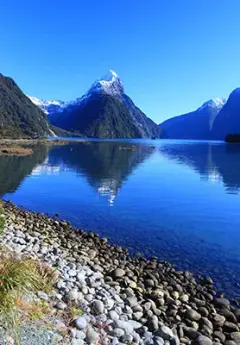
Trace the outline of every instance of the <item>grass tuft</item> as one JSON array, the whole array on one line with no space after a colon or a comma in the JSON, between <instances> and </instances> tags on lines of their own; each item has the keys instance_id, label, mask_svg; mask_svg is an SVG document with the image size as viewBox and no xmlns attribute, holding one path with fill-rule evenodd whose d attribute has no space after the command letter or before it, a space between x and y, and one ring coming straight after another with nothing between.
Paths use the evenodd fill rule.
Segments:
<instances>
[{"instance_id":1,"label":"grass tuft","mask_svg":"<svg viewBox=\"0 0 240 345\"><path fill-rule=\"evenodd\" d=\"M56 273L50 268L46 265L42 265L36 260L31 259L27 258L23 258L19 259L11 253L0 253L0 302L1 300L0 309L0 315L10 311L16 308L16 303L22 296L39 291L49 292L52 290L52 286L56 278Z\"/></svg>"},{"instance_id":2,"label":"grass tuft","mask_svg":"<svg viewBox=\"0 0 240 345\"><path fill-rule=\"evenodd\" d=\"M84 314L83 310L79 307L73 304L71 305L70 305L68 313L68 316L71 321Z\"/></svg>"}]
</instances>

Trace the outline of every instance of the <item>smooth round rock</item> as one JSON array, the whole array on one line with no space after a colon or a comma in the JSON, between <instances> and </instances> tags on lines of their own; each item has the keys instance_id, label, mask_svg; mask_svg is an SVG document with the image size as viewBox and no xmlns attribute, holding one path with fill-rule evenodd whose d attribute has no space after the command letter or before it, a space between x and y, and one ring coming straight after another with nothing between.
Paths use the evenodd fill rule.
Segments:
<instances>
[{"instance_id":1,"label":"smooth round rock","mask_svg":"<svg viewBox=\"0 0 240 345\"><path fill-rule=\"evenodd\" d=\"M94 314L100 314L104 313L104 306L103 302L99 300L94 300L96 301L93 301L91 305L91 309Z\"/></svg>"},{"instance_id":2,"label":"smooth round rock","mask_svg":"<svg viewBox=\"0 0 240 345\"><path fill-rule=\"evenodd\" d=\"M113 276L116 278L120 278L124 276L125 274L125 270L121 269L122 268L118 268L113 271Z\"/></svg>"},{"instance_id":3,"label":"smooth round rock","mask_svg":"<svg viewBox=\"0 0 240 345\"><path fill-rule=\"evenodd\" d=\"M200 314L196 311L192 309L188 309L185 314L185 317L190 320L193 321L197 321L201 319L201 314Z\"/></svg>"},{"instance_id":4,"label":"smooth round rock","mask_svg":"<svg viewBox=\"0 0 240 345\"><path fill-rule=\"evenodd\" d=\"M212 345L212 340L206 336L202 335L199 336L194 340L192 344L195 345Z\"/></svg>"},{"instance_id":5,"label":"smooth round rock","mask_svg":"<svg viewBox=\"0 0 240 345\"><path fill-rule=\"evenodd\" d=\"M213 301L214 303L214 305L218 308L225 308L229 309L230 307L230 301L228 299L224 298L217 298Z\"/></svg>"},{"instance_id":6,"label":"smooth round rock","mask_svg":"<svg viewBox=\"0 0 240 345\"><path fill-rule=\"evenodd\" d=\"M77 317L74 322L75 322L76 327L80 330L82 330L86 328L88 324L86 318L83 316L79 316L81 317Z\"/></svg>"},{"instance_id":7,"label":"smooth round rock","mask_svg":"<svg viewBox=\"0 0 240 345\"><path fill-rule=\"evenodd\" d=\"M117 337L118 338L122 337L125 333L125 331L123 329L119 328L115 328L113 331L113 336Z\"/></svg>"},{"instance_id":8,"label":"smooth round rock","mask_svg":"<svg viewBox=\"0 0 240 345\"><path fill-rule=\"evenodd\" d=\"M85 339L86 341L89 345L97 343L98 339L99 339L99 335L92 327L88 327L87 330L86 335L86 339Z\"/></svg>"}]
</instances>

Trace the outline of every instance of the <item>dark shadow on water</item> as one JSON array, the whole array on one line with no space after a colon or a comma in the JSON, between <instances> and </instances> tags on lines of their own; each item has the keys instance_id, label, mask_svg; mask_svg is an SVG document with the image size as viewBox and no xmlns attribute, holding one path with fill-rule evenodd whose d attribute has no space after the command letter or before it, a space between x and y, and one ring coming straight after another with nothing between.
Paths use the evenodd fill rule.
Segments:
<instances>
[{"instance_id":1,"label":"dark shadow on water","mask_svg":"<svg viewBox=\"0 0 240 345\"><path fill-rule=\"evenodd\" d=\"M25 177L31 173L36 166L43 163L47 156L48 151L47 147L43 146L35 146L33 149L33 154L28 156L0 156L0 197L7 193L11 193L15 192L23 181Z\"/></svg>"}]
</instances>

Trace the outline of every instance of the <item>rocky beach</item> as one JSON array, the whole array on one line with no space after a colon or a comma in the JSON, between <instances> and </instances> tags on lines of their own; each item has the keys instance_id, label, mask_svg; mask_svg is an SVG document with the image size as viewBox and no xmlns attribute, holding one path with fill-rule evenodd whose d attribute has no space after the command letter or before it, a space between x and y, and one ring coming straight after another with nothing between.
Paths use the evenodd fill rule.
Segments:
<instances>
[{"instance_id":1,"label":"rocky beach","mask_svg":"<svg viewBox=\"0 0 240 345\"><path fill-rule=\"evenodd\" d=\"M215 291L213 281L209 276L196 279L189 271L178 271L169 262L159 261L156 257L146 258L139 256L130 256L127 249L109 244L108 240L94 233L75 228L65 221L59 219L58 215L52 218L42 214L29 212L6 201L3 216L5 222L3 233L0 237L0 246L20 257L30 257L48 265L57 272L53 292L47 294L38 290L34 297L38 301L44 301L51 312L49 317L52 321L50 331L43 319L40 327L38 321L22 324L21 344L69 344L73 345L110 344L117 345L130 344L177 345L181 344L206 345L240 345L240 310L237 301L227 299ZM10 344L13 339L8 335L9 331L3 328L0 332L3 344Z\"/></svg>"}]
</instances>

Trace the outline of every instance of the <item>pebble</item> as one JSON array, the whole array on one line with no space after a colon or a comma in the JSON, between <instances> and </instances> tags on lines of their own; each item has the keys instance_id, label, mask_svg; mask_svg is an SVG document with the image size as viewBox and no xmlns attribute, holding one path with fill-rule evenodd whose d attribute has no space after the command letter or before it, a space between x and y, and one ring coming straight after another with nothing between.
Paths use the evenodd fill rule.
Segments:
<instances>
[{"instance_id":1,"label":"pebble","mask_svg":"<svg viewBox=\"0 0 240 345\"><path fill-rule=\"evenodd\" d=\"M114 278L120 278L124 276L125 274L125 270L121 269L122 268L117 268L117 269L113 271L113 274Z\"/></svg>"},{"instance_id":2,"label":"pebble","mask_svg":"<svg viewBox=\"0 0 240 345\"><path fill-rule=\"evenodd\" d=\"M96 332L92 327L88 327L87 330L86 335L86 339L85 339L86 341L89 345L94 344L98 341L99 337L99 333Z\"/></svg>"},{"instance_id":3,"label":"pebble","mask_svg":"<svg viewBox=\"0 0 240 345\"><path fill-rule=\"evenodd\" d=\"M157 332L157 334L165 340L170 340L172 339L174 335L172 331L169 327L163 325L162 324Z\"/></svg>"},{"instance_id":4,"label":"pebble","mask_svg":"<svg viewBox=\"0 0 240 345\"><path fill-rule=\"evenodd\" d=\"M87 322L86 318L83 316L79 316L81 317L77 317L74 321L74 322L76 326L79 330L82 330L86 328L88 323Z\"/></svg>"},{"instance_id":5,"label":"pebble","mask_svg":"<svg viewBox=\"0 0 240 345\"><path fill-rule=\"evenodd\" d=\"M37 296L41 299L45 301L48 301L49 299L48 295L44 292L42 291L38 291L37 294Z\"/></svg>"},{"instance_id":6,"label":"pebble","mask_svg":"<svg viewBox=\"0 0 240 345\"><path fill-rule=\"evenodd\" d=\"M186 312L185 317L190 320L195 321L196 321L200 320L201 316L201 314L200 314L196 311L192 309L188 309Z\"/></svg>"},{"instance_id":7,"label":"pebble","mask_svg":"<svg viewBox=\"0 0 240 345\"><path fill-rule=\"evenodd\" d=\"M104 309L104 305L102 301L98 300L94 300L91 305L91 309L94 314L101 314L103 313L105 308Z\"/></svg>"},{"instance_id":8,"label":"pebble","mask_svg":"<svg viewBox=\"0 0 240 345\"><path fill-rule=\"evenodd\" d=\"M240 345L240 335L238 321L240 321L240 311L233 307L228 299L216 296L211 278L203 278L199 285L190 272L177 271L168 262L158 262L156 258L146 259L147 258L131 259L125 249L118 246L113 247L93 233L84 233L81 229L77 235L72 231L69 224L59 220L55 222L41 215L36 216L23 210L15 218L19 224L15 227L8 218L9 230L4 238L6 244L13 247L16 252L28 254L54 265L59 272L59 278L56 284L58 295L48 295L40 291L37 295L40 299L53 301L56 315L64 315L63 311L68 310L70 305L83 310L84 315L78 317L69 325L72 345L95 344L99 341L103 345L113 344L156 345L199 345ZM16 235L18 229L24 230L24 224L29 224L29 235L25 230Z\"/></svg>"},{"instance_id":9,"label":"pebble","mask_svg":"<svg viewBox=\"0 0 240 345\"><path fill-rule=\"evenodd\" d=\"M193 345L212 345L212 343L211 339L206 336L201 335L197 337L192 344Z\"/></svg>"},{"instance_id":10,"label":"pebble","mask_svg":"<svg viewBox=\"0 0 240 345\"><path fill-rule=\"evenodd\" d=\"M113 336L117 337L118 338L122 337L125 333L125 331L123 329L119 328L115 328L113 331Z\"/></svg>"},{"instance_id":11,"label":"pebble","mask_svg":"<svg viewBox=\"0 0 240 345\"><path fill-rule=\"evenodd\" d=\"M79 299L79 293L77 289L74 289L70 290L67 294L67 300L70 301L75 301Z\"/></svg>"}]
</instances>

